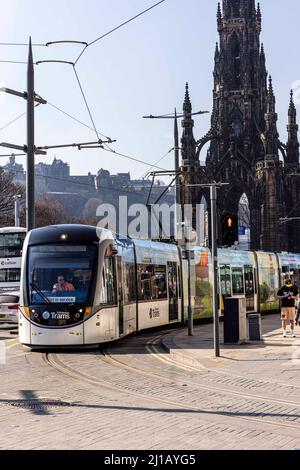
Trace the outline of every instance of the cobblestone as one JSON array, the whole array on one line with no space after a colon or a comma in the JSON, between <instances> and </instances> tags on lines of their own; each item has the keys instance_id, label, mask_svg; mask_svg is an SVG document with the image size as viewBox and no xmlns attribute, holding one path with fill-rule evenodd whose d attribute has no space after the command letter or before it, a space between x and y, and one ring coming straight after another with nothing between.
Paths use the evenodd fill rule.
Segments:
<instances>
[{"instance_id":1,"label":"cobblestone","mask_svg":"<svg viewBox=\"0 0 300 470\"><path fill-rule=\"evenodd\" d=\"M222 347L222 358L214 359L212 352L212 325L203 325L195 328L195 337L188 338L185 330L174 330L163 338L164 348L158 343L153 348L152 341L159 333L128 338L108 348L105 357L95 353L58 354L57 358L71 373L75 371L78 377L67 375L51 366L42 354L29 352L13 341L8 332L1 332L1 341L7 345L7 363L0 366L0 449L139 449L158 450L187 449L294 449L300 447L300 392L299 361L293 359L295 346L290 339L285 340L280 336L278 315L263 319L264 342L238 347ZM56 401L69 402L72 406L56 406ZM85 381L84 375L94 378L94 384ZM24 400L31 401L34 406L24 406ZM171 358L179 363L169 362Z\"/></svg>"}]
</instances>

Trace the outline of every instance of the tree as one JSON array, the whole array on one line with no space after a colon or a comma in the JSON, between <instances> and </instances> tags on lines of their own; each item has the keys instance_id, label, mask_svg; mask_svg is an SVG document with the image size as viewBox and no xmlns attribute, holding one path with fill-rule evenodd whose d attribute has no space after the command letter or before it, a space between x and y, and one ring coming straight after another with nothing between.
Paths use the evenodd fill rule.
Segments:
<instances>
[{"instance_id":1,"label":"tree","mask_svg":"<svg viewBox=\"0 0 300 470\"><path fill-rule=\"evenodd\" d=\"M102 200L99 198L90 198L85 205L82 215L83 218L86 219L96 219L97 210L100 205L102 204Z\"/></svg>"},{"instance_id":2,"label":"tree","mask_svg":"<svg viewBox=\"0 0 300 470\"><path fill-rule=\"evenodd\" d=\"M35 207L35 214L36 222L35 224L36 228L48 226L53 225L69 223L68 217L62 206L59 203L48 196L44 196L44 197L36 202ZM23 208L21 212L21 225L25 226L25 209Z\"/></svg>"},{"instance_id":3,"label":"tree","mask_svg":"<svg viewBox=\"0 0 300 470\"><path fill-rule=\"evenodd\" d=\"M3 226L14 225L14 197L17 195L21 195L21 204L25 197L25 188L22 184L18 183L13 183L13 175L4 171L3 168L0 168L0 224Z\"/></svg>"}]
</instances>

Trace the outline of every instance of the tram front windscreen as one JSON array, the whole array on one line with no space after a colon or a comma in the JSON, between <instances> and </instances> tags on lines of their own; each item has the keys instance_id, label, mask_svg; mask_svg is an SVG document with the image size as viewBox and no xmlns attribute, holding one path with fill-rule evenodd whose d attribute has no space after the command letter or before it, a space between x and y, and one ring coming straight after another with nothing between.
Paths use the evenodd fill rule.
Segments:
<instances>
[{"instance_id":1,"label":"tram front windscreen","mask_svg":"<svg viewBox=\"0 0 300 470\"><path fill-rule=\"evenodd\" d=\"M29 248L28 274L28 291L29 305L48 305L55 304L88 305L90 301L94 267L96 255L96 246L82 245L78 246L66 245L43 245L39 246L34 246Z\"/></svg>"}]
</instances>

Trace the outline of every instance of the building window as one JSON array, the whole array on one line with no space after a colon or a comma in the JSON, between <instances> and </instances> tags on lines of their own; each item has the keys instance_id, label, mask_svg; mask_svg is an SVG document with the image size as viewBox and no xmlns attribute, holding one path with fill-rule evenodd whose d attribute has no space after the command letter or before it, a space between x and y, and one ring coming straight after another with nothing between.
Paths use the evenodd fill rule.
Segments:
<instances>
[{"instance_id":1,"label":"building window","mask_svg":"<svg viewBox=\"0 0 300 470\"><path fill-rule=\"evenodd\" d=\"M20 282L21 270L19 269L4 269L0 270L0 282Z\"/></svg>"}]
</instances>

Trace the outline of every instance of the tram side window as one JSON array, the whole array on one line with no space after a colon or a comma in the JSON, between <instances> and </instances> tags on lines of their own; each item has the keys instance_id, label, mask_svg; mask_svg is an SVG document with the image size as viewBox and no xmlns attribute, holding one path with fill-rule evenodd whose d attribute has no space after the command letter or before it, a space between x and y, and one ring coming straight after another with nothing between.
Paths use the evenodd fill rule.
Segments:
<instances>
[{"instance_id":1,"label":"tram side window","mask_svg":"<svg viewBox=\"0 0 300 470\"><path fill-rule=\"evenodd\" d=\"M136 287L135 282L136 278L135 269L135 265L132 263L126 263L124 266L124 301L125 303L129 303L136 302Z\"/></svg>"},{"instance_id":2,"label":"tram side window","mask_svg":"<svg viewBox=\"0 0 300 470\"><path fill-rule=\"evenodd\" d=\"M255 290L254 277L254 271L252 266L245 266L245 290L247 295L249 295L253 294Z\"/></svg>"},{"instance_id":3,"label":"tram side window","mask_svg":"<svg viewBox=\"0 0 300 470\"><path fill-rule=\"evenodd\" d=\"M244 294L244 283L243 268L232 268L232 281L233 291L233 295L237 295Z\"/></svg>"},{"instance_id":4,"label":"tram side window","mask_svg":"<svg viewBox=\"0 0 300 470\"><path fill-rule=\"evenodd\" d=\"M230 266L221 266L220 271L221 291L222 295L227 296L225 297L231 296L231 277Z\"/></svg>"},{"instance_id":5,"label":"tram side window","mask_svg":"<svg viewBox=\"0 0 300 470\"><path fill-rule=\"evenodd\" d=\"M282 279L281 283L284 284L285 280L289 278L292 279L293 283L294 283L298 286L300 286L300 270L293 267L287 266L283 266L282 269Z\"/></svg>"},{"instance_id":6,"label":"tram side window","mask_svg":"<svg viewBox=\"0 0 300 470\"><path fill-rule=\"evenodd\" d=\"M281 284L283 285L286 279L288 279L290 276L290 270L289 266L283 266L282 268L282 272L281 276L282 276Z\"/></svg>"},{"instance_id":7,"label":"tram side window","mask_svg":"<svg viewBox=\"0 0 300 470\"><path fill-rule=\"evenodd\" d=\"M101 302L102 305L112 305L116 304L116 284L115 269L114 258L110 257L106 257L104 263L104 268L102 274L102 279Z\"/></svg>"},{"instance_id":8,"label":"tram side window","mask_svg":"<svg viewBox=\"0 0 300 470\"><path fill-rule=\"evenodd\" d=\"M148 265L138 265L138 297L140 301L147 301L156 300L167 299L166 266Z\"/></svg>"}]
</instances>

